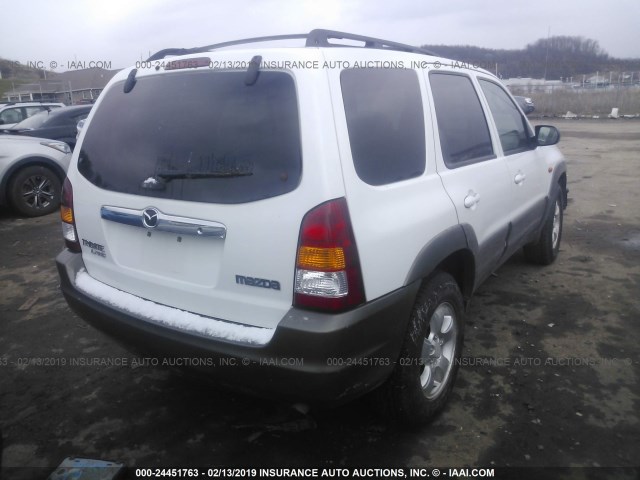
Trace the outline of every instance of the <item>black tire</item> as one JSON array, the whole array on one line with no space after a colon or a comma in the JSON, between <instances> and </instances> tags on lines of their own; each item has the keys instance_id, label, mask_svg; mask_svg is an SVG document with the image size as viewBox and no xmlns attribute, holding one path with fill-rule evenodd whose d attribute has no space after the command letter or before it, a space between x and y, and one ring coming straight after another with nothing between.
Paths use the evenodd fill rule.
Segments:
<instances>
[{"instance_id":1,"label":"black tire","mask_svg":"<svg viewBox=\"0 0 640 480\"><path fill-rule=\"evenodd\" d=\"M451 275L443 272L437 272L421 288L417 296L401 351L400 357L391 376L378 393L378 399L382 400L390 417L405 427L418 428L433 419L444 407L451 394L460 363L464 333L464 303L459 287ZM443 364L443 358L447 358L447 364ZM432 328L438 324L440 328ZM431 356L426 352L431 350Z\"/></svg>"},{"instance_id":2,"label":"black tire","mask_svg":"<svg viewBox=\"0 0 640 480\"><path fill-rule=\"evenodd\" d=\"M525 258L531 263L542 265L548 265L554 262L559 252L563 226L563 208L564 202L562 189L559 189L554 200L554 204L544 224L538 241L524 246L524 250Z\"/></svg>"},{"instance_id":3,"label":"black tire","mask_svg":"<svg viewBox=\"0 0 640 480\"><path fill-rule=\"evenodd\" d=\"M9 184L8 194L10 202L14 209L25 216L32 217L49 214L57 210L60 204L61 192L61 182L55 173L47 167L34 165L24 168L20 170L14 175Z\"/></svg>"}]
</instances>

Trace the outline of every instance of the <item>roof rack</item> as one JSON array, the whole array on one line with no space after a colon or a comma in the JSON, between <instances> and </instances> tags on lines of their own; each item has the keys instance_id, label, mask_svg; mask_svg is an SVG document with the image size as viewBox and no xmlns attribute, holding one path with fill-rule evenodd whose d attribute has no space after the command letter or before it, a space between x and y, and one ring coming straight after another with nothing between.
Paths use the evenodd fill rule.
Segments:
<instances>
[{"instance_id":1,"label":"roof rack","mask_svg":"<svg viewBox=\"0 0 640 480\"><path fill-rule=\"evenodd\" d=\"M320 29L314 29L307 36L306 47L350 47L354 45L337 44L329 42L329 39L347 40L351 40L364 42L364 48L385 49L415 53L433 56L438 56L434 52L410 45L371 37L336 31Z\"/></svg>"},{"instance_id":2,"label":"roof rack","mask_svg":"<svg viewBox=\"0 0 640 480\"><path fill-rule=\"evenodd\" d=\"M295 34L271 36L257 37L237 40L214 44L206 46L186 49L182 48L171 48L160 50L148 58L147 61L152 61L162 59L169 55L177 56L205 52L230 46L245 44L294 39L306 39L305 47L357 47L356 45L342 44L330 42L330 39L359 41L365 43L361 48L368 48L401 51L426 55L437 56L435 53L418 47L371 37L330 30L320 29L315 29L307 34Z\"/></svg>"}]
</instances>

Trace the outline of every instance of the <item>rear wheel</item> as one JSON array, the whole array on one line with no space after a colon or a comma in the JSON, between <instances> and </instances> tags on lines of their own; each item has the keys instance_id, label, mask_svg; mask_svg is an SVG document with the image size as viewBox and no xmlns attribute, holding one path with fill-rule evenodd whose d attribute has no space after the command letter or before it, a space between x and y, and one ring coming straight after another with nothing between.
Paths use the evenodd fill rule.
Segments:
<instances>
[{"instance_id":1,"label":"rear wheel","mask_svg":"<svg viewBox=\"0 0 640 480\"><path fill-rule=\"evenodd\" d=\"M563 225L563 192L560 188L555 198L553 207L543 226L539 240L531 244L525 245L524 250L525 257L529 262L541 265L550 265L556 258L559 251Z\"/></svg>"},{"instance_id":2,"label":"rear wheel","mask_svg":"<svg viewBox=\"0 0 640 480\"><path fill-rule=\"evenodd\" d=\"M54 172L47 168L42 166L29 166L18 171L12 179L9 185L9 198L12 205L18 212L26 216L32 217L44 215L54 212L59 207L61 192L61 185L60 181Z\"/></svg>"},{"instance_id":3,"label":"rear wheel","mask_svg":"<svg viewBox=\"0 0 640 480\"><path fill-rule=\"evenodd\" d=\"M391 377L383 387L382 397L391 416L406 426L417 427L425 424L443 409L451 393L460 363L464 332L464 308L463 299L456 281L448 273L438 272L419 291L403 344L400 357Z\"/></svg>"}]
</instances>

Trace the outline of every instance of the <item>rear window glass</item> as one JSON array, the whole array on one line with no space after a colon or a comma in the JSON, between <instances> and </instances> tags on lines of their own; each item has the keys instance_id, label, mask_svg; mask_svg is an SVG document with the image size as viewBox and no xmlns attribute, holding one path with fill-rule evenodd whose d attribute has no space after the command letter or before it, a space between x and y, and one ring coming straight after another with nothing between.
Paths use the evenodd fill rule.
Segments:
<instances>
[{"instance_id":1,"label":"rear window glass","mask_svg":"<svg viewBox=\"0 0 640 480\"><path fill-rule=\"evenodd\" d=\"M139 78L133 89L125 95L122 82L107 91L89 126L80 151L78 167L81 174L98 187L114 191L145 196L201 202L232 204L258 200L284 194L297 188L301 174L301 152L297 101L293 78L285 72L261 72L253 85L245 85L246 72L178 72Z\"/></svg>"},{"instance_id":2,"label":"rear window glass","mask_svg":"<svg viewBox=\"0 0 640 480\"><path fill-rule=\"evenodd\" d=\"M414 70L388 69L346 69L341 72L341 84L351 150L355 168L358 175L363 181L371 185L383 185L419 176L425 171L425 131L421 95L417 76Z\"/></svg>"}]
</instances>

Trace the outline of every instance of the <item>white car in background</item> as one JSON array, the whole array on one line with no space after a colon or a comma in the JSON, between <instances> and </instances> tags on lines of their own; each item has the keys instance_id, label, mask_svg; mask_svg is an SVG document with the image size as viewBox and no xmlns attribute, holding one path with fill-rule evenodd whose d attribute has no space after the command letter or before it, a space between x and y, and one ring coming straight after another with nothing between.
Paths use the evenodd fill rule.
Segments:
<instances>
[{"instance_id":1,"label":"white car in background","mask_svg":"<svg viewBox=\"0 0 640 480\"><path fill-rule=\"evenodd\" d=\"M70 159L71 150L66 143L54 140L39 138L8 135L0 135L0 206L8 205L23 215L31 217L49 214L57 210L60 202L61 186L66 174Z\"/></svg>"},{"instance_id":2,"label":"white car in background","mask_svg":"<svg viewBox=\"0 0 640 480\"><path fill-rule=\"evenodd\" d=\"M52 102L10 102L8 103L0 104L0 129L8 129L12 127L16 124L40 112L47 110L64 107L64 103Z\"/></svg>"}]
</instances>

